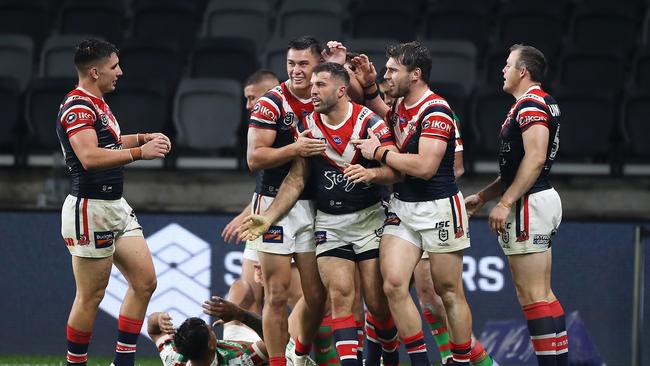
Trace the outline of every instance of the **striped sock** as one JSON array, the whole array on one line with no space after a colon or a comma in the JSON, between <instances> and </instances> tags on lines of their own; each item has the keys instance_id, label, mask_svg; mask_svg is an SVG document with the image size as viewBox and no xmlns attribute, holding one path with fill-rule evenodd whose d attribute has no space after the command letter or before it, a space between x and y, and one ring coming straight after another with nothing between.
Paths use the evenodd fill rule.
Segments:
<instances>
[{"instance_id":1,"label":"striped sock","mask_svg":"<svg viewBox=\"0 0 650 366\"><path fill-rule=\"evenodd\" d=\"M556 335L556 366L568 366L568 337L565 320L564 311L559 301L555 300L549 304L553 318Z\"/></svg>"},{"instance_id":2,"label":"striped sock","mask_svg":"<svg viewBox=\"0 0 650 366\"><path fill-rule=\"evenodd\" d=\"M399 365L399 350L400 342L399 342L397 329L391 316L389 315L384 321L380 321L373 317L372 314L368 314L368 318L371 319L375 327L377 338L382 347L382 352L383 364L387 366Z\"/></svg>"},{"instance_id":3,"label":"striped sock","mask_svg":"<svg viewBox=\"0 0 650 366\"><path fill-rule=\"evenodd\" d=\"M135 356L137 340L143 323L143 319L131 319L121 315L119 315L118 322L118 338L116 346L115 356L113 362L115 366L133 366Z\"/></svg>"},{"instance_id":4,"label":"striped sock","mask_svg":"<svg viewBox=\"0 0 650 366\"><path fill-rule=\"evenodd\" d=\"M485 350L482 345L478 339L476 339L474 345L471 349L470 354L470 361L472 365L477 366L493 366L493 360Z\"/></svg>"},{"instance_id":5,"label":"striped sock","mask_svg":"<svg viewBox=\"0 0 650 366\"><path fill-rule=\"evenodd\" d=\"M427 355L427 351L424 339L423 331L421 331L413 335L403 338L403 342L411 361L411 365L415 366L420 365L430 365Z\"/></svg>"},{"instance_id":6,"label":"striped sock","mask_svg":"<svg viewBox=\"0 0 650 366\"><path fill-rule=\"evenodd\" d=\"M428 309L425 308L423 311L423 315L427 323L431 329L433 337L437 345L440 354L441 360L443 364L452 356L451 350L451 346L449 342L449 334L443 322L443 320Z\"/></svg>"},{"instance_id":7,"label":"striped sock","mask_svg":"<svg viewBox=\"0 0 650 366\"><path fill-rule=\"evenodd\" d=\"M332 320L334 340L341 365L342 366L358 366L358 361L357 356L358 338L355 321L353 316L351 313L350 315L338 318L333 318Z\"/></svg>"},{"instance_id":8,"label":"striped sock","mask_svg":"<svg viewBox=\"0 0 650 366\"><path fill-rule=\"evenodd\" d=\"M366 366L376 366L380 365L382 349L376 333L376 328L374 322L374 320L369 312L365 313L366 321L365 326L367 343L366 344L367 354L365 362Z\"/></svg>"},{"instance_id":9,"label":"striped sock","mask_svg":"<svg viewBox=\"0 0 650 366\"><path fill-rule=\"evenodd\" d=\"M469 366L470 364L471 343L471 339L466 342L458 344L451 342L452 353L453 361L453 365L462 366Z\"/></svg>"},{"instance_id":10,"label":"striped sock","mask_svg":"<svg viewBox=\"0 0 650 366\"><path fill-rule=\"evenodd\" d=\"M85 366L87 361L87 350L91 338L92 332L84 332L76 330L69 325L67 325L66 334L67 332L67 366Z\"/></svg>"},{"instance_id":11,"label":"striped sock","mask_svg":"<svg viewBox=\"0 0 650 366\"><path fill-rule=\"evenodd\" d=\"M311 345L309 342L308 344L304 344L299 341L299 337L295 337L295 354L298 356L302 356L307 355L310 353L311 349Z\"/></svg>"},{"instance_id":12,"label":"striped sock","mask_svg":"<svg viewBox=\"0 0 650 366\"><path fill-rule=\"evenodd\" d=\"M527 320L532 343L537 357L539 366L556 366L555 357L556 351L555 347L556 340L555 327L550 306L545 300L537 303L530 304L523 307L524 314Z\"/></svg>"},{"instance_id":13,"label":"striped sock","mask_svg":"<svg viewBox=\"0 0 650 366\"><path fill-rule=\"evenodd\" d=\"M286 357L284 356L277 356L275 357L269 357L269 366L286 366L287 362Z\"/></svg>"},{"instance_id":14,"label":"striped sock","mask_svg":"<svg viewBox=\"0 0 650 366\"><path fill-rule=\"evenodd\" d=\"M320 366L329 366L340 365L335 347L333 346L332 333L332 319L329 315L324 318L314 340L315 362Z\"/></svg>"},{"instance_id":15,"label":"striped sock","mask_svg":"<svg viewBox=\"0 0 650 366\"><path fill-rule=\"evenodd\" d=\"M355 321L355 323L357 330L357 335L358 343L357 354L358 364L359 366L363 366L364 350L364 341L365 337L364 330L364 323L361 321Z\"/></svg>"}]
</instances>

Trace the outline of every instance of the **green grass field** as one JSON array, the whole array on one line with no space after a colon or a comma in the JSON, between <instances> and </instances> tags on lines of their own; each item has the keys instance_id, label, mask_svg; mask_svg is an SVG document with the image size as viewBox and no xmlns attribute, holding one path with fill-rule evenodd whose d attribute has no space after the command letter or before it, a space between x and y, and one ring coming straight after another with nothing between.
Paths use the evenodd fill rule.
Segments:
<instances>
[{"instance_id":1,"label":"green grass field","mask_svg":"<svg viewBox=\"0 0 650 366\"><path fill-rule=\"evenodd\" d=\"M65 356L58 355L56 356L44 356L40 355L32 356L18 355L16 356L0 356L0 366L16 365L27 366L66 366ZM112 357L104 357L94 356L90 355L86 366L109 366L112 361ZM136 356L136 366L161 366L162 364L160 358L146 357L140 357Z\"/></svg>"}]
</instances>

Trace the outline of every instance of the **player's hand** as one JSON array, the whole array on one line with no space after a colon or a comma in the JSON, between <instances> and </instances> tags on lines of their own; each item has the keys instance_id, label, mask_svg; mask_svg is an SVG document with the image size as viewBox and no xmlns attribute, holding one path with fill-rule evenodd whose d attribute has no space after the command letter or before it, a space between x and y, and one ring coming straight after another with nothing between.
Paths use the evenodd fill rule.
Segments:
<instances>
[{"instance_id":1,"label":"player's hand","mask_svg":"<svg viewBox=\"0 0 650 366\"><path fill-rule=\"evenodd\" d=\"M497 234L505 232L506 228L506 221L508 216L510 212L510 208L500 201L492 210L489 215L488 222L490 229L493 233Z\"/></svg>"},{"instance_id":2,"label":"player's hand","mask_svg":"<svg viewBox=\"0 0 650 366\"><path fill-rule=\"evenodd\" d=\"M208 315L218 318L220 318L213 323L213 326L220 324L226 323L234 320L238 320L239 315L241 310L237 305L218 296L212 296L211 299L207 300L202 304L203 312Z\"/></svg>"},{"instance_id":3,"label":"player's hand","mask_svg":"<svg viewBox=\"0 0 650 366\"><path fill-rule=\"evenodd\" d=\"M164 158L167 153L168 153L170 148L169 144L165 142L163 138L156 138L144 144L140 147L142 151L142 159L146 160L150 160L160 158Z\"/></svg>"},{"instance_id":4,"label":"player's hand","mask_svg":"<svg viewBox=\"0 0 650 366\"><path fill-rule=\"evenodd\" d=\"M354 75L355 77L363 87L368 87L375 83L377 78L377 72L374 66L369 59L366 54L360 54L362 55L352 58L351 63L355 66L354 71Z\"/></svg>"},{"instance_id":5,"label":"player's hand","mask_svg":"<svg viewBox=\"0 0 650 366\"><path fill-rule=\"evenodd\" d=\"M222 239L227 243L233 244L240 243L239 236L240 231L241 227L244 223L246 215L239 214L235 217L226 225L221 234Z\"/></svg>"},{"instance_id":6,"label":"player's hand","mask_svg":"<svg viewBox=\"0 0 650 366\"><path fill-rule=\"evenodd\" d=\"M144 141L145 143L155 139L161 139L168 144L170 151L171 149L171 142L169 138L165 135L161 133L157 132L155 133L148 133L144 134Z\"/></svg>"},{"instance_id":7,"label":"player's hand","mask_svg":"<svg viewBox=\"0 0 650 366\"><path fill-rule=\"evenodd\" d=\"M331 62L343 65L345 64L347 51L341 42L335 41L330 41L326 43L326 48L322 51L321 55L325 62Z\"/></svg>"},{"instance_id":8,"label":"player's hand","mask_svg":"<svg viewBox=\"0 0 650 366\"><path fill-rule=\"evenodd\" d=\"M346 163L344 171L344 175L348 180L350 182L355 184L358 183L370 183L376 178L376 174L375 170L371 169L367 169L359 164L350 165Z\"/></svg>"},{"instance_id":9,"label":"player's hand","mask_svg":"<svg viewBox=\"0 0 650 366\"><path fill-rule=\"evenodd\" d=\"M305 131L301 132L298 136L297 140L294 142L296 151L298 156L304 157L308 157L317 155L323 153L326 149L326 144L319 139L312 138L308 137L310 130L306 129Z\"/></svg>"},{"instance_id":10,"label":"player's hand","mask_svg":"<svg viewBox=\"0 0 650 366\"><path fill-rule=\"evenodd\" d=\"M477 213L483 206L485 203L483 199L477 194L472 194L474 195L466 196L464 200L468 216L471 217Z\"/></svg>"},{"instance_id":11,"label":"player's hand","mask_svg":"<svg viewBox=\"0 0 650 366\"><path fill-rule=\"evenodd\" d=\"M368 132L369 138L365 139L359 139L351 140L351 143L358 149L359 149L364 157L369 160L376 160L373 155L375 152L377 147L380 147L381 144L377 136L376 136L369 127Z\"/></svg>"},{"instance_id":12,"label":"player's hand","mask_svg":"<svg viewBox=\"0 0 650 366\"><path fill-rule=\"evenodd\" d=\"M251 241L256 239L269 229L272 223L268 218L262 215L250 215L245 218L244 223L240 228L240 234L239 236L240 240L246 240Z\"/></svg>"},{"instance_id":13,"label":"player's hand","mask_svg":"<svg viewBox=\"0 0 650 366\"><path fill-rule=\"evenodd\" d=\"M167 313L162 313L158 318L158 326L162 333L167 334L173 334L177 331L176 330L172 322L172 320L171 316Z\"/></svg>"}]
</instances>

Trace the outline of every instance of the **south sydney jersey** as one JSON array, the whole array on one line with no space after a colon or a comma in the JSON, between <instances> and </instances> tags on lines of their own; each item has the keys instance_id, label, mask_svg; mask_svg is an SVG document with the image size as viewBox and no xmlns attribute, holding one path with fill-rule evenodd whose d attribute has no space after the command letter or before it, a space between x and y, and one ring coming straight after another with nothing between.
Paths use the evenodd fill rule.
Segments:
<instances>
[{"instance_id":1,"label":"south sydney jersey","mask_svg":"<svg viewBox=\"0 0 650 366\"><path fill-rule=\"evenodd\" d=\"M454 174L454 153L456 149L456 129L455 116L446 100L431 91L427 90L419 100L411 105L406 105L403 98L397 99L387 114L387 118L397 147L401 153L417 154L419 150L419 141L423 138L437 139L446 143L446 150L435 175L428 180L406 175L403 182L396 183L393 188L395 197L403 201L418 202L435 200L452 196L458 192Z\"/></svg>"},{"instance_id":2,"label":"south sydney jersey","mask_svg":"<svg viewBox=\"0 0 650 366\"><path fill-rule=\"evenodd\" d=\"M323 121L323 117L320 113L314 112L308 115L305 120L305 127L310 130L310 137L323 140L326 145L326 151L309 159L310 165L310 177L307 185L316 190L315 199L317 209L330 214L343 214L358 211L381 201L382 190L380 186L369 183L351 183L343 174L346 164L359 164L367 168L379 167L378 162L366 160L360 152L350 141L357 139L368 139L368 128L378 137L382 146L393 146L394 144L389 128L381 118L367 108L355 103L347 102L348 111L344 119L336 125L329 125Z\"/></svg>"},{"instance_id":3,"label":"south sydney jersey","mask_svg":"<svg viewBox=\"0 0 650 366\"><path fill-rule=\"evenodd\" d=\"M97 136L99 148L117 150L122 149L122 144L120 130L117 120L104 100L89 93L81 87L77 87L66 95L60 107L57 119L56 130L61 146L65 161L72 178L72 187L71 194L77 197L112 200L121 198L123 190L123 167L119 167L102 170L89 171L85 170L73 149L69 139L82 130L93 129Z\"/></svg>"},{"instance_id":4,"label":"south sydney jersey","mask_svg":"<svg viewBox=\"0 0 650 366\"><path fill-rule=\"evenodd\" d=\"M249 128L276 130L276 137L271 147L280 148L295 142L298 135L297 129L307 115L313 111L313 106L311 99L303 100L295 96L289 89L285 81L263 95L255 105L250 117ZM275 197L281 184L291 167L291 161L281 166L262 170L260 174L261 178L257 180L255 192L262 195ZM311 198L306 189L300 198L305 199Z\"/></svg>"},{"instance_id":5,"label":"south sydney jersey","mask_svg":"<svg viewBox=\"0 0 650 366\"><path fill-rule=\"evenodd\" d=\"M531 188L527 193L533 193L551 188L548 176L559 147L559 123L560 109L554 98L542 90L540 86L536 85L527 90L515 103L511 108L501 128L499 136L499 161L502 191L505 191L513 182L520 164L525 154L522 135L527 129L534 125L540 125L546 127L549 131L549 142L547 147L545 164L540 174Z\"/></svg>"}]
</instances>

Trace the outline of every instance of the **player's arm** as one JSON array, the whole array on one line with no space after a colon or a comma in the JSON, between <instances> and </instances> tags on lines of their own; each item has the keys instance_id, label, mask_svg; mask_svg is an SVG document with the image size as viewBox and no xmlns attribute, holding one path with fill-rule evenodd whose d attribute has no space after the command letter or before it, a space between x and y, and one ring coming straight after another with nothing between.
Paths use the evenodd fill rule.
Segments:
<instances>
[{"instance_id":1,"label":"player's arm","mask_svg":"<svg viewBox=\"0 0 650 366\"><path fill-rule=\"evenodd\" d=\"M226 225L221 234L222 239L227 243L235 243L239 242L239 231L240 227L244 222L245 218L251 213L251 203L249 202L247 206L235 217Z\"/></svg>"},{"instance_id":2,"label":"player's arm","mask_svg":"<svg viewBox=\"0 0 650 366\"><path fill-rule=\"evenodd\" d=\"M272 203L262 215L250 215L240 229L240 239L245 240L254 240L268 230L270 226L291 209L297 201L305 186L309 175L309 164L306 158L296 158L293 162L292 167L283 181Z\"/></svg>"},{"instance_id":3,"label":"player's arm","mask_svg":"<svg viewBox=\"0 0 650 366\"><path fill-rule=\"evenodd\" d=\"M236 320L251 328L263 339L262 318L258 315L243 309L235 304L218 296L212 296L212 298L204 302L202 306L205 314L215 317L220 319L219 323L225 323Z\"/></svg>"},{"instance_id":4,"label":"player's arm","mask_svg":"<svg viewBox=\"0 0 650 366\"><path fill-rule=\"evenodd\" d=\"M454 155L454 175L456 179L460 178L464 173L465 172L463 158L463 152L462 150L460 151L456 151Z\"/></svg>"},{"instance_id":5,"label":"player's arm","mask_svg":"<svg viewBox=\"0 0 650 366\"><path fill-rule=\"evenodd\" d=\"M385 164L405 174L426 180L430 179L435 175L447 149L447 142L438 139L420 138L418 148L418 154L404 154L397 152L392 152L386 148L379 148L374 156Z\"/></svg>"},{"instance_id":6,"label":"player's arm","mask_svg":"<svg viewBox=\"0 0 650 366\"><path fill-rule=\"evenodd\" d=\"M470 217L476 214L483 206L487 202L495 199L499 197L501 193L501 180L500 175L491 183L486 186L478 192L469 196L465 197L465 204L467 213Z\"/></svg>"},{"instance_id":7,"label":"player's arm","mask_svg":"<svg viewBox=\"0 0 650 366\"><path fill-rule=\"evenodd\" d=\"M148 160L159 158L164 158L168 151L168 144L161 139L155 139L150 141L139 147L116 150L102 148L98 146L98 139L95 130L91 128L87 128L77 132L69 138L70 143L76 155L79 159L85 170L102 170L122 166L137 160L143 159Z\"/></svg>"},{"instance_id":8,"label":"player's arm","mask_svg":"<svg viewBox=\"0 0 650 366\"><path fill-rule=\"evenodd\" d=\"M147 331L149 335L154 343L158 341L162 337L166 335L170 335L175 333L175 329L171 321L171 317L168 313L162 312L157 312L150 315L148 319L147 327Z\"/></svg>"},{"instance_id":9,"label":"player's arm","mask_svg":"<svg viewBox=\"0 0 650 366\"><path fill-rule=\"evenodd\" d=\"M169 138L165 135L161 133L136 133L138 134L123 135L121 136L123 148L129 148L138 147L143 145L148 142L157 138L161 139L168 144L169 150L171 150L171 142Z\"/></svg>"},{"instance_id":10,"label":"player's arm","mask_svg":"<svg viewBox=\"0 0 650 366\"><path fill-rule=\"evenodd\" d=\"M294 143L278 148L271 147L275 140L276 134L276 130L257 128L249 128L248 133L247 162L251 171L266 169L277 167L287 163L295 158L300 156L305 157L316 155L324 151L326 147L325 143L318 139L308 138L309 130L302 131Z\"/></svg>"},{"instance_id":11,"label":"player's arm","mask_svg":"<svg viewBox=\"0 0 650 366\"><path fill-rule=\"evenodd\" d=\"M354 74L356 79L358 80L362 87L366 106L383 119L386 119L390 107L384 102L379 93L379 88L376 83L377 73L374 66L365 54L361 54L361 55L352 59L352 63L355 67Z\"/></svg>"}]
</instances>

